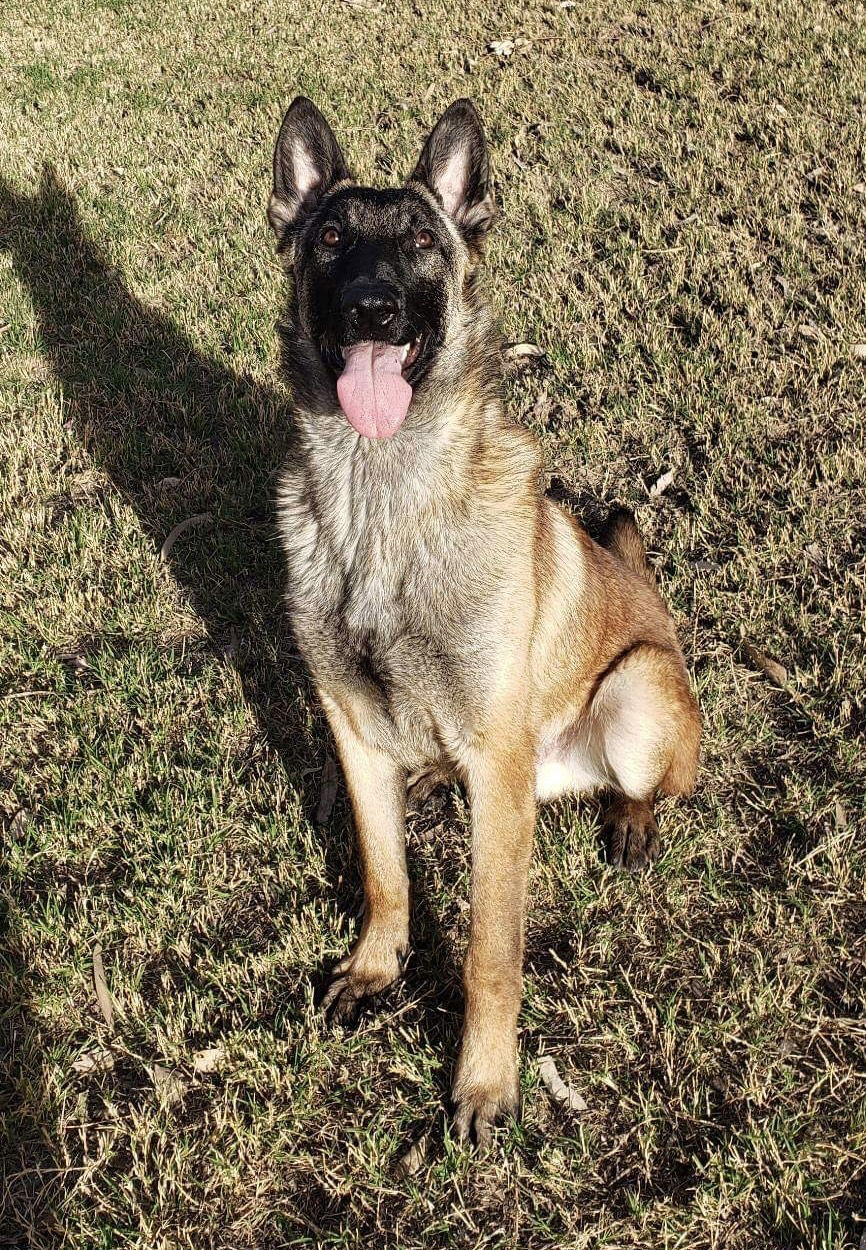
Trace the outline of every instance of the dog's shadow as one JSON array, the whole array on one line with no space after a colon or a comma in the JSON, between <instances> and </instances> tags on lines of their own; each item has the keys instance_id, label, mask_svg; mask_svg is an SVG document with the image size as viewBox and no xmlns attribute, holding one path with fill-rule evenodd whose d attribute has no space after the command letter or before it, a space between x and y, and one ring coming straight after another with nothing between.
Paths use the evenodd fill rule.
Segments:
<instances>
[{"instance_id":1,"label":"dog's shadow","mask_svg":"<svg viewBox=\"0 0 866 1250\"><path fill-rule=\"evenodd\" d=\"M37 318L41 347L62 390L68 430L135 512L142 531L158 551L172 526L195 513L210 512L213 525L173 544L166 557L171 573L206 628L212 646L224 655L228 648L261 733L298 786L305 775L309 809L315 805L314 778L327 749L327 731L319 714L310 718L310 683L293 645L283 604L284 572L271 517L275 473L282 461L290 418L288 396L203 355L173 322L139 301L83 229L74 199L49 169L34 196L21 195L0 179L0 247L10 254L14 270L28 292ZM322 833L323 852L336 901L347 911L357 911L357 873L346 870L353 840L345 813ZM436 939L434 913L417 880L413 916L419 942ZM431 1035L442 1037L442 1013L430 1004ZM180 476L181 482L167 491L159 482ZM453 987L454 969L439 968Z\"/></svg>"}]
</instances>

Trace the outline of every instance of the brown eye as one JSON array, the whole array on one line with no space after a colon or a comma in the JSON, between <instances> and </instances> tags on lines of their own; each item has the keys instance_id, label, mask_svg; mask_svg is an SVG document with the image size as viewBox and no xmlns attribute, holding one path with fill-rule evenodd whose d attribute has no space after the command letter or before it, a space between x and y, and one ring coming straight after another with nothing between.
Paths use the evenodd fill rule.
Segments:
<instances>
[{"instance_id":1,"label":"brown eye","mask_svg":"<svg viewBox=\"0 0 866 1250\"><path fill-rule=\"evenodd\" d=\"M332 248L338 246L341 241L341 233L339 229L333 226L328 226L322 231L321 238L322 243L327 247Z\"/></svg>"},{"instance_id":2,"label":"brown eye","mask_svg":"<svg viewBox=\"0 0 866 1250\"><path fill-rule=\"evenodd\" d=\"M428 250L432 248L434 244L434 239L432 234L427 230L421 230L415 234L414 243L417 250Z\"/></svg>"}]
</instances>

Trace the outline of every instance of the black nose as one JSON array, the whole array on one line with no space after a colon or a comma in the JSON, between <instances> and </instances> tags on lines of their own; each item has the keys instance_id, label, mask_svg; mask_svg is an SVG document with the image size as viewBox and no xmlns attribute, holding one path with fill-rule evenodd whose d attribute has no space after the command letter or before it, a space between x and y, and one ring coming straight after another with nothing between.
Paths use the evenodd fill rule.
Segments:
<instances>
[{"instance_id":1,"label":"black nose","mask_svg":"<svg viewBox=\"0 0 866 1250\"><path fill-rule=\"evenodd\" d=\"M393 288L382 283L352 283L342 294L341 303L343 314L349 329L362 337L374 335L386 329L400 311L400 302L398 294Z\"/></svg>"}]
</instances>

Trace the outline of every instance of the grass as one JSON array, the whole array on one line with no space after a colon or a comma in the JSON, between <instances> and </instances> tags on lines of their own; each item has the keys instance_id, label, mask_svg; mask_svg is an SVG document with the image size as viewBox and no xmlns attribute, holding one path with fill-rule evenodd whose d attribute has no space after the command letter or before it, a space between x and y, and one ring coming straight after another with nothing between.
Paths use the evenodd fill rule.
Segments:
<instances>
[{"instance_id":1,"label":"grass","mask_svg":"<svg viewBox=\"0 0 866 1250\"><path fill-rule=\"evenodd\" d=\"M866 259L864 6L755 2L411 5L65 0L47 8L4 0L0 165L0 563L0 778L6 935L0 971L5 1070L0 1245L51 1248L501 1247L601 1247L855 1250L866 1231L866 814L864 616L866 513ZM510 410L541 438L554 489L570 495L592 527L615 500L635 507L682 634L705 720L705 758L695 799L662 809L664 858L647 878L618 877L599 861L595 807L567 801L539 813L521 1027L524 1116L479 1160L450 1141L445 1107L461 1012L459 968L467 924L466 810L460 793L411 822L415 951L405 984L352 1034L325 1029L314 996L354 932L359 895L344 794L325 828L313 820L329 739L285 627L271 501L289 416L278 373L273 326L283 293L264 217L272 144L284 106L301 89L325 108L362 177L385 181L410 169L425 129L454 96L472 94L488 122L502 216L490 246L489 287L508 339L539 342L547 358L508 380ZM538 1054L549 1053L588 1103L578 1117L553 1104L538 1079ZM94 995L93 951L99 941L116 1012L111 1032ZM158 551L174 524L204 512L212 521L181 535L164 561ZM394 1163L424 1134L428 1153L411 1177ZM486 48L502 38L526 41L503 59Z\"/></svg>"}]
</instances>

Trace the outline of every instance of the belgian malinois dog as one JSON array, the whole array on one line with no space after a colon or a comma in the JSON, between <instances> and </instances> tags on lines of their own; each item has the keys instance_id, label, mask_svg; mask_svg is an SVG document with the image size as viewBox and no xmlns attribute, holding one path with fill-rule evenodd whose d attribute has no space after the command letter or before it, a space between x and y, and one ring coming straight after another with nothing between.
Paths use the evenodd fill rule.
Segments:
<instances>
[{"instance_id":1,"label":"belgian malinois dog","mask_svg":"<svg viewBox=\"0 0 866 1250\"><path fill-rule=\"evenodd\" d=\"M605 545L597 545L573 518L541 493L539 453L529 433L505 418L500 395L500 342L479 292L477 269L493 212L487 151L479 115L468 99L452 103L427 139L412 175L397 189L373 189L354 182L330 126L310 100L297 98L283 120L276 146L269 216L292 287L281 343L295 406L292 447L279 492L279 527L288 562L288 600L293 626L335 739L356 823L365 898L361 936L334 973L323 1005L340 1019L400 976L409 941L410 903L405 851L406 791L457 776L466 786L472 813L471 922L465 968L465 1021L453 1086L458 1134L484 1142L498 1116L518 1110L517 1020L521 997L524 916L536 803L569 792L609 791L610 857L615 864L642 869L659 854L653 797L691 792L698 762L700 722L673 624L653 582L631 514L615 515Z\"/></svg>"}]
</instances>

